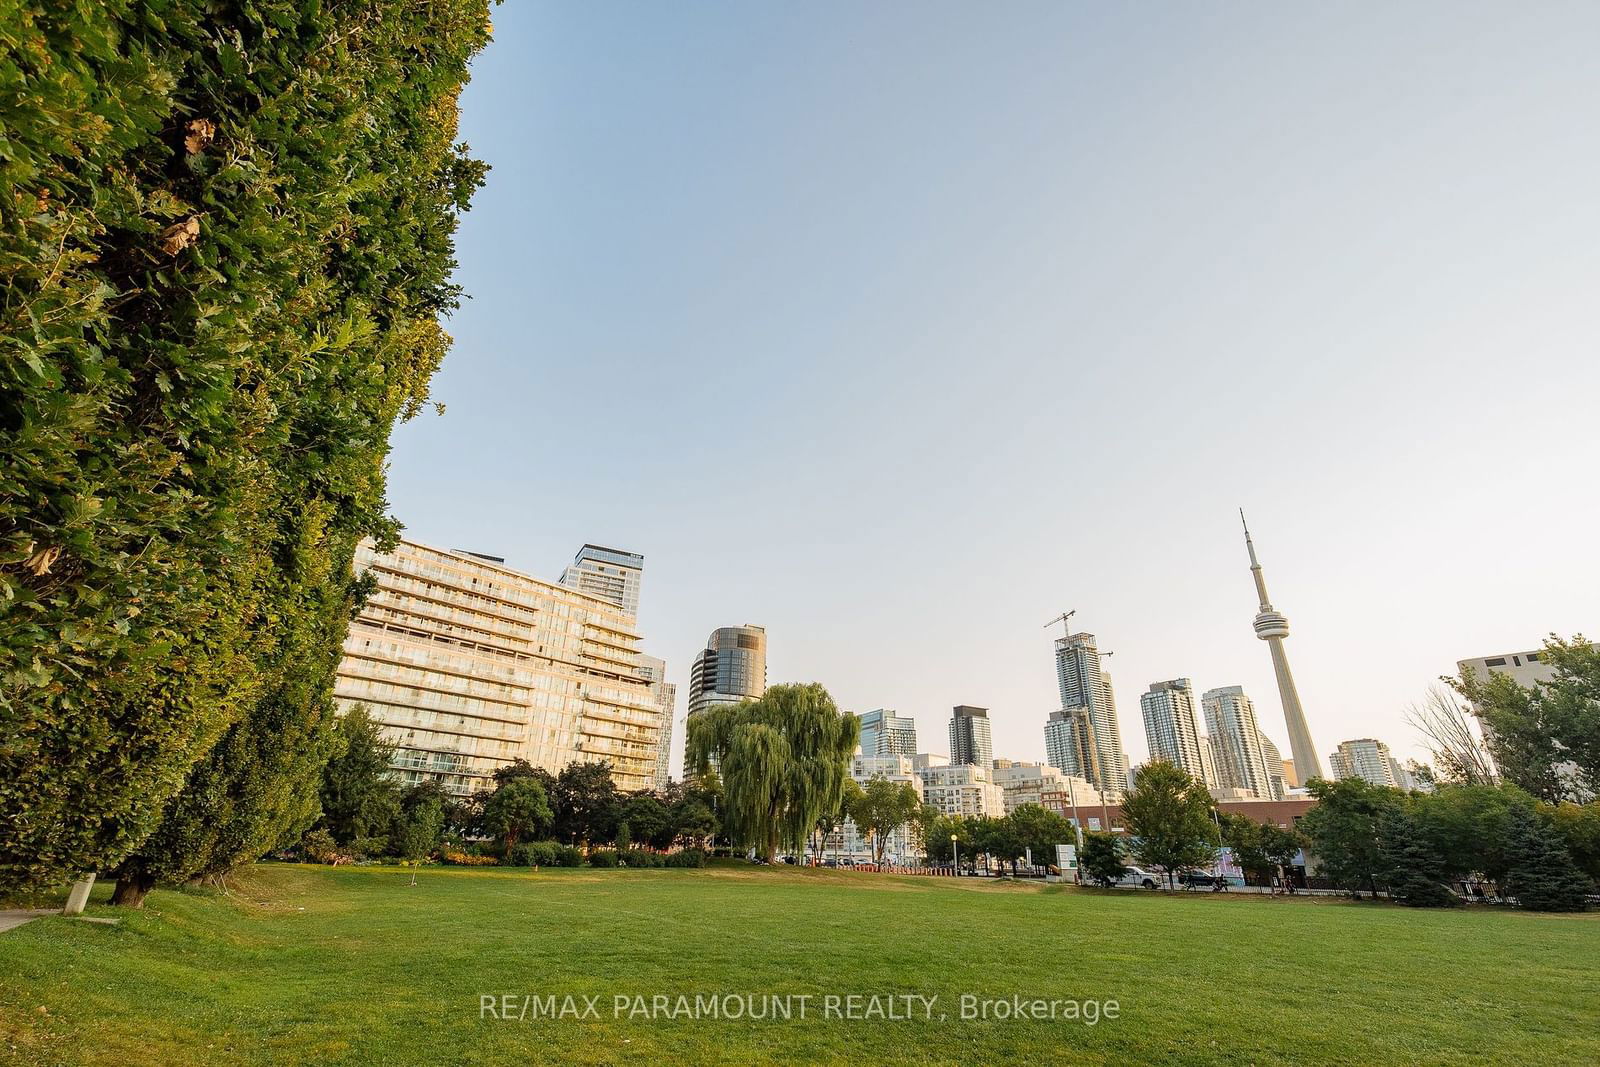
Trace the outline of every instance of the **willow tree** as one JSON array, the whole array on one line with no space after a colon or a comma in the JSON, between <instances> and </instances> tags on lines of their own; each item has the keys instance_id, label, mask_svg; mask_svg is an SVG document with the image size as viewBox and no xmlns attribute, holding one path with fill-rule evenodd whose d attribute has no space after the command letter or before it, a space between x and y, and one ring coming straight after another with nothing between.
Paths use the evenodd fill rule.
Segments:
<instances>
[{"instance_id":1,"label":"willow tree","mask_svg":"<svg viewBox=\"0 0 1600 1067\"><path fill-rule=\"evenodd\" d=\"M454 304L452 230L483 170L453 141L456 100L470 56L488 39L487 0L441 0L426 4L106 0L90 4L10 3L0 65L0 411L0 891L48 883L124 860L165 817L183 817L167 841L186 854L161 869L180 874L199 853L236 856L306 817L307 761L326 726L328 678L357 590L348 565L357 540L394 535L383 498L383 463L392 422L424 406L428 381L449 343L438 318Z\"/></svg>"},{"instance_id":2,"label":"willow tree","mask_svg":"<svg viewBox=\"0 0 1600 1067\"><path fill-rule=\"evenodd\" d=\"M719 769L725 796L723 830L734 844L754 848L771 863L781 848L799 851L822 815L838 808L860 732L859 720L853 714L842 712L820 683L774 685L758 700L709 708L690 719L687 743L690 768L704 775L714 765Z\"/></svg>"}]
</instances>

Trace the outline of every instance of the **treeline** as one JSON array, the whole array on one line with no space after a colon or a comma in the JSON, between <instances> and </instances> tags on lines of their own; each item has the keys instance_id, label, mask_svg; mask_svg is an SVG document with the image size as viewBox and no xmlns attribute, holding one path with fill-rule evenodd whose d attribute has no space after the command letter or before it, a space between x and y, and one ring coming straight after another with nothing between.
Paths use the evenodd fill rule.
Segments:
<instances>
[{"instance_id":1,"label":"treeline","mask_svg":"<svg viewBox=\"0 0 1600 1067\"><path fill-rule=\"evenodd\" d=\"M317 818L317 782L332 745L332 680L346 628L366 590L350 566L362 537L388 543L398 529L386 515L384 467L391 426L425 408L429 381L450 343L438 320L455 305L453 232L485 170L455 143L456 103L471 58L488 40L487 0L440 0L427 4L111 0L89 4L9 4L0 76L0 367L0 894L116 868L121 900L135 903L154 881L212 876L298 835Z\"/></svg>"},{"instance_id":2,"label":"treeline","mask_svg":"<svg viewBox=\"0 0 1600 1067\"><path fill-rule=\"evenodd\" d=\"M618 792L606 764L573 762L556 775L519 760L496 771L492 787L463 798L448 793L432 780L404 788L390 773L392 750L383 739L381 728L359 707L343 718L335 732L336 755L325 765L320 791L321 819L290 854L326 864L391 858L414 863L432 859L468 865L543 866L614 865L619 861L629 866L700 865L719 825L715 810L720 801L714 790L671 783L664 791ZM694 854L675 858L677 849Z\"/></svg>"},{"instance_id":3,"label":"treeline","mask_svg":"<svg viewBox=\"0 0 1600 1067\"><path fill-rule=\"evenodd\" d=\"M1076 839L1073 827L1067 819L1039 805L1024 803L1003 817L946 815L926 804L920 809L916 822L925 857L932 863L954 863L959 859L963 865L976 869L980 860L986 871L992 862L1017 873L1021 863L1030 856L1037 867L1056 865L1056 845L1073 843Z\"/></svg>"},{"instance_id":4,"label":"treeline","mask_svg":"<svg viewBox=\"0 0 1600 1067\"><path fill-rule=\"evenodd\" d=\"M1361 779L1313 780L1307 787L1318 803L1290 829L1216 811L1209 793L1181 769L1161 760L1146 764L1122 806L1127 837L1088 833L1080 865L1089 880L1110 883L1123 875L1129 857L1163 874L1169 886L1185 871L1203 871L1215 863L1221 846L1230 846L1239 865L1264 879L1277 877L1303 848L1313 875L1355 895L1386 893L1390 899L1411 906L1450 906L1486 882L1485 897L1510 898L1529 910L1582 910L1600 881L1600 802L1545 804L1516 785L1445 783L1429 794L1372 785Z\"/></svg>"},{"instance_id":5,"label":"treeline","mask_svg":"<svg viewBox=\"0 0 1600 1067\"><path fill-rule=\"evenodd\" d=\"M1460 901L1450 888L1458 883L1480 880L1530 910L1581 911L1600 880L1600 800L1586 805L1542 803L1516 785L1442 785L1432 795L1376 786L1357 778L1334 782L1314 781L1309 786L1319 803L1299 823L1309 840L1319 874L1353 893L1386 891L1393 900L1415 906L1447 906Z\"/></svg>"}]
</instances>

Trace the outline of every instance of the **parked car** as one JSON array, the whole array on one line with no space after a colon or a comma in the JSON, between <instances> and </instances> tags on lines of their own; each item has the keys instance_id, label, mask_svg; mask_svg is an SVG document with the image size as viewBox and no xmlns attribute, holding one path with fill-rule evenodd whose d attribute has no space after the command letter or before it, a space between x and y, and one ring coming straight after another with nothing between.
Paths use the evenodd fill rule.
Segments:
<instances>
[{"instance_id":1,"label":"parked car","mask_svg":"<svg viewBox=\"0 0 1600 1067\"><path fill-rule=\"evenodd\" d=\"M1123 876L1111 884L1118 886L1129 886L1139 888L1153 889L1163 882L1161 877L1136 866L1129 866Z\"/></svg>"},{"instance_id":2,"label":"parked car","mask_svg":"<svg viewBox=\"0 0 1600 1067\"><path fill-rule=\"evenodd\" d=\"M1190 870L1182 872L1177 880L1182 887L1190 889L1227 889L1227 880L1207 872Z\"/></svg>"}]
</instances>

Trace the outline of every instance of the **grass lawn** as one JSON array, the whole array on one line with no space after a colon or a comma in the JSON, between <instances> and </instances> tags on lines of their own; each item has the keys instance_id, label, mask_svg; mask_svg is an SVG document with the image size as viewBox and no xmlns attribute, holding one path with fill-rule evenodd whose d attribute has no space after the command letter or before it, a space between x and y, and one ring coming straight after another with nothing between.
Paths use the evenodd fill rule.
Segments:
<instances>
[{"instance_id":1,"label":"grass lawn","mask_svg":"<svg viewBox=\"0 0 1600 1067\"><path fill-rule=\"evenodd\" d=\"M47 917L0 936L0 1059L43 1064L438 1064L611 1063L642 1057L666 1063L726 1062L1115 1063L1119 1062L1600 1063L1600 916L1551 916L1486 910L1424 911L1342 901L1080 890L824 871L747 868L632 871L424 869L415 888L403 870L261 865L223 894L212 891L155 891L141 914L106 908L103 886L89 914L122 916L117 927ZM616 997L694 994L812 994L804 1021L613 1018ZM1116 1020L960 1020L960 995L1118 1001ZM598 996L599 1020L481 1019L483 994ZM913 1020L823 1018L827 994L937 996L930 1021L920 1000Z\"/></svg>"}]
</instances>

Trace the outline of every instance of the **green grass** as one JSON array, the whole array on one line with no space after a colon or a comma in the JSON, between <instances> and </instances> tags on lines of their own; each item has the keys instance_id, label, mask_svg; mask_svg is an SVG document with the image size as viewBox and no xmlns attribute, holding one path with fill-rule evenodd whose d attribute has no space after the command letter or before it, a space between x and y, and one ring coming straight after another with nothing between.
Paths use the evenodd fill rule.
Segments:
<instances>
[{"instance_id":1,"label":"green grass","mask_svg":"<svg viewBox=\"0 0 1600 1067\"><path fill-rule=\"evenodd\" d=\"M1600 916L1552 916L1484 910L1434 912L1346 902L1070 890L838 872L754 869L511 872L430 868L412 889L407 871L266 865L256 868L230 891L156 891L141 914L94 906L89 914L122 916L120 926L101 926L51 916L0 936L0 1057L38 1064L440 1064L609 1063L642 1057L668 1063L777 1061L967 1063L1600 1062ZM723 993L814 994L811 1018L786 1022L613 1020L613 995ZM1092 1026L1066 1021L960 1021L961 993L1119 1001L1121 1017ZM480 1019L480 994L600 995L601 1022ZM934 1021L843 1021L817 1018L828 993L938 995Z\"/></svg>"}]
</instances>

